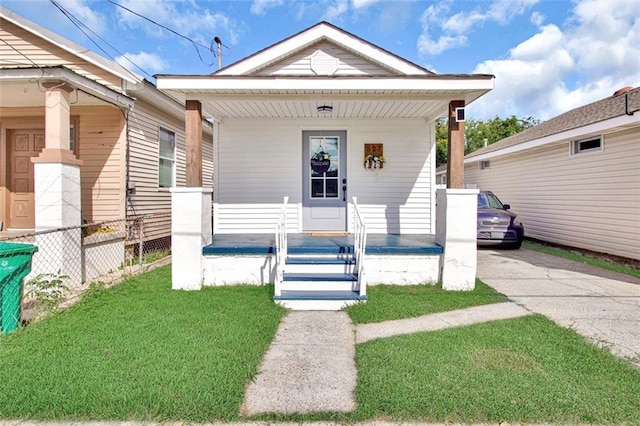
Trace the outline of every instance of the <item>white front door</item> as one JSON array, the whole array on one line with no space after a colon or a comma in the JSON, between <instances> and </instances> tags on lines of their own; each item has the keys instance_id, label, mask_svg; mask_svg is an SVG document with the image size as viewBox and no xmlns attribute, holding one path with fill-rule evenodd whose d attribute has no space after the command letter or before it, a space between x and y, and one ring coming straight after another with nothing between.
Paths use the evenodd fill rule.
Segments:
<instances>
[{"instance_id":1,"label":"white front door","mask_svg":"<svg viewBox=\"0 0 640 426\"><path fill-rule=\"evenodd\" d=\"M303 231L346 231L347 227L346 213L347 195L346 164L346 131L303 131Z\"/></svg>"}]
</instances>

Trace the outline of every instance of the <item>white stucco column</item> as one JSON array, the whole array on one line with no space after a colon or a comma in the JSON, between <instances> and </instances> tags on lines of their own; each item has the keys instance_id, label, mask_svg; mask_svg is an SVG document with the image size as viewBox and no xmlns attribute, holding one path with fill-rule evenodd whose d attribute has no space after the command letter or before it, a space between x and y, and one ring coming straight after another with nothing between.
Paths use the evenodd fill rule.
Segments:
<instances>
[{"instance_id":1,"label":"white stucco column","mask_svg":"<svg viewBox=\"0 0 640 426\"><path fill-rule=\"evenodd\" d=\"M172 290L201 290L203 281L202 247L212 243L211 188L191 187L171 187L172 202Z\"/></svg>"},{"instance_id":2,"label":"white stucco column","mask_svg":"<svg viewBox=\"0 0 640 426\"><path fill-rule=\"evenodd\" d=\"M37 231L61 228L81 226L81 190L80 173L81 163L70 150L70 93L74 89L65 83L55 82L42 84L46 88L45 99L45 147L38 157L31 158L34 166L35 226ZM38 254L34 259L34 272L59 273L69 276L66 285L79 285L82 281L81 229L75 228L69 230L38 235L36 243L39 249Z\"/></svg>"},{"instance_id":3,"label":"white stucco column","mask_svg":"<svg viewBox=\"0 0 640 426\"><path fill-rule=\"evenodd\" d=\"M476 243L477 233L477 189L437 189L436 194L437 209L436 214L436 242L444 247L444 252L441 264L442 269L441 278L443 290L474 290L477 268L477 247Z\"/></svg>"}]
</instances>

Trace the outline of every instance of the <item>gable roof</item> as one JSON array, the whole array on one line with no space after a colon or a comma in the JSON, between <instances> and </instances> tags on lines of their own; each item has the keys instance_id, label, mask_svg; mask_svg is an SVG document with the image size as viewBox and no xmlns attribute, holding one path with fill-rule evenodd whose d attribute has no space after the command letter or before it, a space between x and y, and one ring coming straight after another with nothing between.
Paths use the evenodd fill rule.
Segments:
<instances>
[{"instance_id":1,"label":"gable roof","mask_svg":"<svg viewBox=\"0 0 640 426\"><path fill-rule=\"evenodd\" d=\"M317 24L257 52L235 63L216 71L213 75L251 75L271 65L323 41L328 41L344 50L369 61L398 75L435 75L432 72L346 31L327 22L323 21Z\"/></svg>"},{"instance_id":2,"label":"gable roof","mask_svg":"<svg viewBox=\"0 0 640 426\"><path fill-rule=\"evenodd\" d=\"M38 80L43 77L61 79L70 82L87 90L103 100L115 100L117 104L132 107L135 98L144 99L151 104L179 119L184 119L184 105L166 93L162 92L151 82L139 75L127 69L116 62L103 57L27 19L0 5L0 19L5 20L43 40L113 75L121 80L116 87L109 87L101 82L86 76L81 75L63 63L45 66L36 64L32 66L17 65L12 67L6 65L0 68L0 80L27 79ZM34 75L33 70L39 71Z\"/></svg>"},{"instance_id":3,"label":"gable roof","mask_svg":"<svg viewBox=\"0 0 640 426\"><path fill-rule=\"evenodd\" d=\"M107 59L53 32L30 21L10 10L0 5L0 18L4 19L70 53L122 79L131 83L136 83L142 81L142 77L128 70L117 63Z\"/></svg>"},{"instance_id":4,"label":"gable roof","mask_svg":"<svg viewBox=\"0 0 640 426\"><path fill-rule=\"evenodd\" d=\"M633 114L640 111L640 86L622 94L616 95L573 109L530 128L466 155L464 160L471 159L475 161L504 154L532 148L537 141L536 146L588 135L602 133L612 128L633 125L640 125L640 114Z\"/></svg>"},{"instance_id":5,"label":"gable roof","mask_svg":"<svg viewBox=\"0 0 640 426\"><path fill-rule=\"evenodd\" d=\"M430 121L445 115L450 101L461 100L468 104L493 89L495 76L486 74L436 74L334 26L325 22L320 23L254 54L213 74L201 75L156 75L158 88L183 101L188 99L201 101L217 120L250 118L271 119L423 119ZM330 115L319 113L317 108L324 105L331 106Z\"/></svg>"}]
</instances>

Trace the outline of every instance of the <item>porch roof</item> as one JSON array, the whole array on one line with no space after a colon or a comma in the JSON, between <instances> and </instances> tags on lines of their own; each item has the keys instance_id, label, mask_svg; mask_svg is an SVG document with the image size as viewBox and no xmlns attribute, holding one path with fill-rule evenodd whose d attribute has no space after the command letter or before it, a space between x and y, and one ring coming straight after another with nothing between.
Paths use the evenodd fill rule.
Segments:
<instances>
[{"instance_id":1,"label":"porch roof","mask_svg":"<svg viewBox=\"0 0 640 426\"><path fill-rule=\"evenodd\" d=\"M257 118L272 119L276 118L391 119L396 118L433 120L446 115L449 101L462 100L469 104L493 88L495 76L482 74L468 75L444 75L368 76L329 76L321 77L299 76L227 76L214 74L210 75L157 75L157 87L180 100L199 100L205 109L212 112L216 120L222 121L226 118ZM332 106L331 114L317 112L320 105Z\"/></svg>"}]
</instances>

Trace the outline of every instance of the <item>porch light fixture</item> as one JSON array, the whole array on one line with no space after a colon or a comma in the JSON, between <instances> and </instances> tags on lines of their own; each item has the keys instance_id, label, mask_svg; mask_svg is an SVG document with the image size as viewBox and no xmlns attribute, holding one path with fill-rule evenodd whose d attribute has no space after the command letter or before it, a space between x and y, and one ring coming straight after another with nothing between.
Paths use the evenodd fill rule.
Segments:
<instances>
[{"instance_id":1,"label":"porch light fixture","mask_svg":"<svg viewBox=\"0 0 640 426\"><path fill-rule=\"evenodd\" d=\"M326 105L322 105L317 107L317 110L319 114L326 115L331 114L333 109L332 106Z\"/></svg>"}]
</instances>

